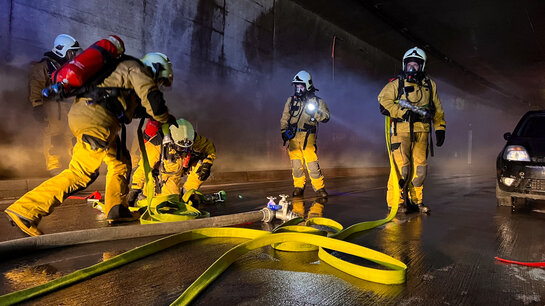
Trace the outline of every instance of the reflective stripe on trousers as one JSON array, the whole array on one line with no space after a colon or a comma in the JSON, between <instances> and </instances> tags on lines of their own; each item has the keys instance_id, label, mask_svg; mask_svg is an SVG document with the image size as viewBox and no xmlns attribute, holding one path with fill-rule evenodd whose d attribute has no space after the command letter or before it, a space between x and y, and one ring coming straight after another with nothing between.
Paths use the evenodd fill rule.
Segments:
<instances>
[{"instance_id":1,"label":"reflective stripe on trousers","mask_svg":"<svg viewBox=\"0 0 545 306\"><path fill-rule=\"evenodd\" d=\"M408 132L398 132L397 136L391 135L392 151L396 164L400 169L400 173L406 175L407 170L403 171L404 169L408 169L412 160L412 171L410 175L409 194L411 201L417 204L423 202L423 186L427 173L427 161L428 139L428 132L414 132L416 142L412 143L412 155L409 154L411 144L409 134ZM393 201L394 194L392 192L393 188L393 184L398 184L398 182L394 182L393 175L395 169L391 169L388 183L387 200L389 207Z\"/></svg>"},{"instance_id":2,"label":"reflective stripe on trousers","mask_svg":"<svg viewBox=\"0 0 545 306\"><path fill-rule=\"evenodd\" d=\"M303 132L298 132L294 138L289 141L288 153L292 164L292 174L294 182L294 187L304 188L306 180L303 168L303 164L304 162L309 173L310 179L314 190L318 190L324 187L324 179L318 162L316 142L316 134L311 132L308 136L306 148L303 151L303 147L307 133Z\"/></svg>"}]
</instances>

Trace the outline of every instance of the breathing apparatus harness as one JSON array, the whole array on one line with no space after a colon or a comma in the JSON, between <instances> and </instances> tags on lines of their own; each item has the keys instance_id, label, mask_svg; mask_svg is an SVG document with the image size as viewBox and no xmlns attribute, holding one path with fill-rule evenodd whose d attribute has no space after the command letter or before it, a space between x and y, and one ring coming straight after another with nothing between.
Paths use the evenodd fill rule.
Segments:
<instances>
[{"instance_id":1,"label":"breathing apparatus harness","mask_svg":"<svg viewBox=\"0 0 545 306\"><path fill-rule=\"evenodd\" d=\"M398 84L398 93L395 102L399 104L403 104L403 102L400 103L402 95L405 95L407 105L405 105L409 112L414 112L421 115L414 120L414 116L408 116L408 119L391 118L389 111L380 104L380 110L382 114L386 116L386 133L388 150L390 157L392 167L395 169L396 175L399 180L399 185L403 191L403 196L404 202L407 208L413 207L417 206L410 200L408 193L408 189L410 182L409 178L410 178L412 171L412 162L409 163L409 168L407 172L407 178L403 177L399 168L394 159L390 135L391 131L391 122L394 122L393 135L397 135L397 122L409 122L410 136L411 143L409 150L409 155L412 156L413 145L412 144L415 140L414 131L414 122L419 122L428 123L430 127L430 152L431 156L434 156L432 133L433 135L433 126L432 119L435 113L435 105L433 102L433 87L431 81L427 75L421 80L417 80L417 85L421 93L422 87L429 89L429 101L428 108L418 108L413 103L419 102L422 97L422 92L418 101L410 101L409 97L410 89L408 92L404 84L404 78L403 73L397 76ZM429 119L424 116L425 112L429 113ZM414 87L407 87L413 89L414 92Z\"/></svg>"},{"instance_id":2,"label":"breathing apparatus harness","mask_svg":"<svg viewBox=\"0 0 545 306\"><path fill-rule=\"evenodd\" d=\"M313 133L317 133L317 126L312 125L304 123L303 128L298 128L298 125L303 112L308 104L310 99L316 100L316 108L318 108L317 98L314 93L314 91L308 91L304 96L300 97L295 95L291 96L289 112L290 116L287 122L288 122L287 128L285 132L287 136L288 136L283 145L286 145L287 140L289 140L293 139L297 132L306 132L305 141L304 139L303 149L305 149L307 144L309 135ZM293 124L291 122L292 117L297 117L297 121ZM312 116L311 120L315 118Z\"/></svg>"},{"instance_id":3,"label":"breathing apparatus harness","mask_svg":"<svg viewBox=\"0 0 545 306\"><path fill-rule=\"evenodd\" d=\"M393 135L397 137L397 122L409 122L410 136L411 142L415 141L414 130L414 122L419 122L428 123L430 127L429 136L430 134L430 155L434 157L433 134L433 123L432 121L436 110L433 101L433 86L428 76L424 76L423 80L415 80L420 92L420 97L418 101L410 101L409 96L410 92L414 91L414 87L405 87L404 82L405 78L403 72L391 81L398 80L398 93L394 103L398 104L404 94L405 95L407 104L408 111L410 111L420 115L419 117L409 116L408 119L390 118L390 122L393 122ZM429 89L429 101L427 105L422 108L416 107L413 103L419 102L422 97L422 87ZM390 116L389 111L385 109L381 104L380 107L380 112L386 116ZM423 117L424 112L429 113L429 118ZM407 88L413 89L408 91Z\"/></svg>"},{"instance_id":4,"label":"breathing apparatus harness","mask_svg":"<svg viewBox=\"0 0 545 306\"><path fill-rule=\"evenodd\" d=\"M195 161L204 160L205 158L204 154L193 150L192 146L185 149L185 152L181 152L173 142L168 126L162 125L162 130L157 131L157 136L150 139L154 140L153 144L155 144L159 141L161 141L161 147L160 151L159 164L152 167L152 172L155 182L156 193L160 194L164 182L162 179L162 174L175 174L180 173L181 177L185 175L189 172L190 168ZM165 160L169 160L170 162L175 163L177 159L181 159L181 162L177 169L173 171L167 171L165 165Z\"/></svg>"}]
</instances>

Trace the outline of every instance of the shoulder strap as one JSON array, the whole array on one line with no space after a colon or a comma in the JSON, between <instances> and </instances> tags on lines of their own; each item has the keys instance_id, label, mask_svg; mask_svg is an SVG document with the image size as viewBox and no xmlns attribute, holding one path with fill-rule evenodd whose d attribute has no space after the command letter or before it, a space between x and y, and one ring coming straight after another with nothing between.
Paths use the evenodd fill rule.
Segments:
<instances>
[{"instance_id":1,"label":"shoulder strap","mask_svg":"<svg viewBox=\"0 0 545 306\"><path fill-rule=\"evenodd\" d=\"M133 57L127 55L123 55L118 59L112 60L104 65L101 70L100 70L92 77L81 87L75 90L71 95L83 96L93 90L115 71L115 70L121 62L128 60L135 60L140 63L140 60L136 59ZM112 87L108 89L113 89Z\"/></svg>"},{"instance_id":2,"label":"shoulder strap","mask_svg":"<svg viewBox=\"0 0 545 306\"><path fill-rule=\"evenodd\" d=\"M430 110L432 115L435 114L435 105L433 102L433 86L431 81L429 77L426 76L425 81L427 88L428 86L429 92L429 104Z\"/></svg>"},{"instance_id":3,"label":"shoulder strap","mask_svg":"<svg viewBox=\"0 0 545 306\"><path fill-rule=\"evenodd\" d=\"M404 88L403 90L404 84L403 77L400 75L399 74L397 78L398 80L398 93L397 100L399 100L402 96L404 92Z\"/></svg>"}]
</instances>

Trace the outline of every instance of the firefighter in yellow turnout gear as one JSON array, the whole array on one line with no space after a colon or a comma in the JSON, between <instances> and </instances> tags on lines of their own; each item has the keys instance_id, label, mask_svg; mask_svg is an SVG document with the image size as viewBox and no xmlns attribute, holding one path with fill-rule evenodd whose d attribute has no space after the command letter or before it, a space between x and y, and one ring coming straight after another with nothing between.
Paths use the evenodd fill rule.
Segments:
<instances>
[{"instance_id":1,"label":"firefighter in yellow turnout gear","mask_svg":"<svg viewBox=\"0 0 545 306\"><path fill-rule=\"evenodd\" d=\"M425 74L426 55L424 51L416 47L406 51L402 61L403 71L398 78L391 81L383 88L378 97L381 113L391 118L390 134L391 138L391 150L397 169L391 169L388 182L387 201L390 208L397 194L393 194L393 184L400 184L401 189L407 184L408 194L404 196L417 206L421 212L429 212L430 208L423 204L423 187L427 172L427 157L430 147L428 143L432 125L435 130L436 138L436 144L439 148L444 143L446 125L443 109L437 93L436 83ZM397 171L401 182L394 182L394 171ZM406 210L408 204L403 202L400 206L400 211Z\"/></svg>"},{"instance_id":2,"label":"firefighter in yellow turnout gear","mask_svg":"<svg viewBox=\"0 0 545 306\"><path fill-rule=\"evenodd\" d=\"M157 121L149 119L144 134L145 146L155 183L155 196L159 196L176 194L181 195L191 190L198 190L205 180L209 177L212 165L216 157L215 145L208 139L195 132L191 123L184 119L177 119L178 127L170 126L170 135L172 142L165 143L165 138ZM128 197L130 205L134 203L142 192L147 197L147 186L145 186L145 175L142 157L132 178L131 190ZM187 179L182 188L181 183L183 175L187 175Z\"/></svg>"},{"instance_id":3,"label":"firefighter in yellow turnout gear","mask_svg":"<svg viewBox=\"0 0 545 306\"><path fill-rule=\"evenodd\" d=\"M325 189L324 179L318 162L316 140L318 122L328 122L330 118L329 110L325 101L315 95L316 88L313 86L311 75L305 71L300 71L294 77L292 83L295 88L295 94L287 99L280 122L283 142L289 141L288 151L292 166L292 172L294 183L294 187L293 196L303 196L306 180L304 172L303 165L305 163L313 188L320 197L327 197L328 195Z\"/></svg>"},{"instance_id":4,"label":"firefighter in yellow turnout gear","mask_svg":"<svg viewBox=\"0 0 545 306\"><path fill-rule=\"evenodd\" d=\"M126 197L129 190L128 182L130 174L130 157L124 143L120 139L117 133L139 113L143 115L148 114L159 122L175 124L175 118L169 113L161 92L157 87L162 85L169 86L172 82L172 67L168 58L161 53L149 53L141 60L123 55L110 66L111 73L98 80L88 91L77 98L68 115L70 129L77 139L69 167L58 175L46 181L26 194L5 210L9 217L22 231L31 236L40 235L37 225L42 217L48 215L71 194L85 188L97 178L100 165L104 160L108 169L106 180L105 201L105 212L108 222L136 220L139 216L129 211Z\"/></svg>"},{"instance_id":5,"label":"firefighter in yellow turnout gear","mask_svg":"<svg viewBox=\"0 0 545 306\"><path fill-rule=\"evenodd\" d=\"M73 135L69 132L67 116L73 99L68 99L61 101L45 101L42 95L42 90L51 84L51 74L65 63L73 59L81 48L79 44L72 36L65 34L60 34L55 38L53 49L45 53L43 58L38 62L32 64L29 74L29 99L33 108L33 115L38 122L47 124L44 128L43 143L43 147L47 170L51 175L55 175L61 172L63 166L67 166L71 154Z\"/></svg>"}]
</instances>

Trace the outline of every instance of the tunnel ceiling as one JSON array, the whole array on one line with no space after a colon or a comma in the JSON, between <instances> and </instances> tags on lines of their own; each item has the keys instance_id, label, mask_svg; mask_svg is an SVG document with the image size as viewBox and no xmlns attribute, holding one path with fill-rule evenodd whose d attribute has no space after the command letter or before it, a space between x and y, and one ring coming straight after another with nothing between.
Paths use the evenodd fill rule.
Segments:
<instances>
[{"instance_id":1,"label":"tunnel ceiling","mask_svg":"<svg viewBox=\"0 0 545 306\"><path fill-rule=\"evenodd\" d=\"M489 90L518 103L545 106L545 1L540 0L522 1L465 0L455 1L441 1L431 0L411 1L349 0L343 1L311 0L294 0L299 4L329 20L347 31L396 58L400 59L405 50L415 45L423 47L430 57L427 67L432 75L448 76L450 82L461 88L466 87L475 92Z\"/></svg>"}]
</instances>

